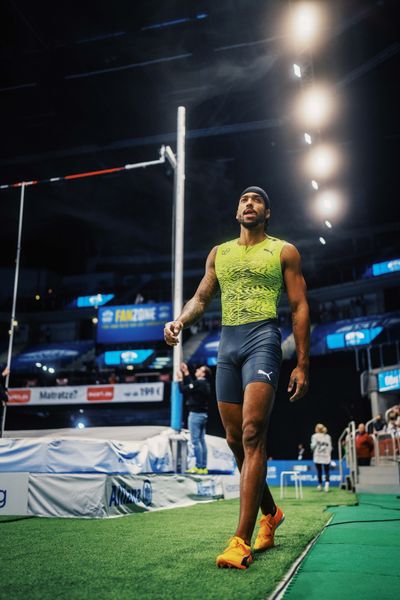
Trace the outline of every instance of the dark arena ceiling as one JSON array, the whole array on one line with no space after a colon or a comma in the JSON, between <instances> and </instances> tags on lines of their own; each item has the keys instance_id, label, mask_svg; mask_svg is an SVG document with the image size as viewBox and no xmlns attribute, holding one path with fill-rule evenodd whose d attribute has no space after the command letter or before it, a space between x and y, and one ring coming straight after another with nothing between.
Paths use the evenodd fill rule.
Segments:
<instances>
[{"instance_id":1,"label":"dark arena ceiling","mask_svg":"<svg viewBox=\"0 0 400 600\"><path fill-rule=\"evenodd\" d=\"M333 268L337 262L389 258L399 252L398 225L400 219L398 169L399 123L399 5L397 1L338 0L317 2L325 15L319 42L312 54L315 81L327 84L337 110L318 134L320 140L334 146L341 160L336 172L323 184L340 191L341 209L332 219L333 229L327 232L315 209L315 194L302 165L307 151L303 138L304 128L296 122L294 104L301 87L293 73L296 51L288 46L284 23L290 3L282 0L147 0L104 2L34 2L26 0L3 0L1 12L0 91L2 123L2 142L0 152L0 184L92 171L157 158L160 146L165 143L176 149L176 114L179 104L187 107L187 130L185 252L205 253L214 245L236 235L235 208L240 190L249 185L260 185L268 191L272 206L271 233L297 244L306 257L307 269ZM161 255L171 252L172 175L162 166L145 170L27 188L22 264L66 273L83 272L85 259L94 256ZM19 188L0 190L3 224L1 267L13 266L17 228ZM328 243L322 247L317 238L325 234Z\"/></svg>"}]
</instances>

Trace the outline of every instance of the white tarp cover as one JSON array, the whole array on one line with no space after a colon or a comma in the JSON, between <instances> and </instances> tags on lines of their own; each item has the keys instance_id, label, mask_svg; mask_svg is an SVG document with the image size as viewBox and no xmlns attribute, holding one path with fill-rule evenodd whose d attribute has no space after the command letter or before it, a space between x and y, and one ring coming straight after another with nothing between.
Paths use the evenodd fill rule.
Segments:
<instances>
[{"instance_id":1,"label":"white tarp cover","mask_svg":"<svg viewBox=\"0 0 400 600\"><path fill-rule=\"evenodd\" d=\"M135 476L92 474L61 475L57 474L31 474L29 477L28 514L37 516L98 518L115 517L139 512L150 511L189 505L201 501L208 501L223 497L222 476L151 475Z\"/></svg>"},{"instance_id":2,"label":"white tarp cover","mask_svg":"<svg viewBox=\"0 0 400 600\"><path fill-rule=\"evenodd\" d=\"M164 473L173 471L173 461L169 437L174 433L172 429L166 429L161 433L140 441L124 441L90 438L84 438L80 435L75 437L71 435L59 438L49 437L16 438L8 437L0 439L0 472L61 473L112 473L136 475L142 473ZM208 470L228 473L233 471L235 467L233 455L228 446L225 439L207 435L206 440L208 451ZM194 454L189 444L189 467L194 466ZM189 433L185 430L182 436L189 440Z\"/></svg>"},{"instance_id":3,"label":"white tarp cover","mask_svg":"<svg viewBox=\"0 0 400 600\"><path fill-rule=\"evenodd\" d=\"M64 439L38 438L0 438L0 472L60 473L122 473L134 474L150 472L157 473L172 471L172 455L169 440L168 431L147 439L136 442L132 441L128 442L107 440L85 439L69 437Z\"/></svg>"}]
</instances>

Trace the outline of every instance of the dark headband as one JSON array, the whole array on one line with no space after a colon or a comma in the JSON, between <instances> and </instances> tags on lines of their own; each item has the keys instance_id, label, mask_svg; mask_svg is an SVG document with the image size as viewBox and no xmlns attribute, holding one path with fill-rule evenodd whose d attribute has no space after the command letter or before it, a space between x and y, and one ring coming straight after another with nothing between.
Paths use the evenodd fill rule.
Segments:
<instances>
[{"instance_id":1,"label":"dark headband","mask_svg":"<svg viewBox=\"0 0 400 600\"><path fill-rule=\"evenodd\" d=\"M247 188L242 192L240 197L242 197L244 194L252 192L257 194L261 197L263 198L264 202L266 208L270 209L270 203L269 198L267 194L262 188L255 186L251 186Z\"/></svg>"}]
</instances>

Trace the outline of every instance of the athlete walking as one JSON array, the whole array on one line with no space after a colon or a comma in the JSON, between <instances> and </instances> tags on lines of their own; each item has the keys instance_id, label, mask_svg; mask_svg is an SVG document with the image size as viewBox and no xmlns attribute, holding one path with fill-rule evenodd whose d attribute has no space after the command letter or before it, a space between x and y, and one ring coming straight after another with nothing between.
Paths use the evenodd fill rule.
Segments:
<instances>
[{"instance_id":1,"label":"athlete walking","mask_svg":"<svg viewBox=\"0 0 400 600\"><path fill-rule=\"evenodd\" d=\"M277 307L281 291L285 286L292 313L292 323L297 355L297 365L291 374L288 387L291 402L305 395L308 388L309 350L309 311L299 252L293 245L265 234L265 229L271 214L269 198L263 189L253 186L244 190L240 197L236 217L240 225L240 237L213 248L207 258L205 274L194 295L187 303L177 319L166 324L164 332L166 343L172 346L178 344L180 331L200 319L219 286L221 291L222 315L222 330L217 363L216 386L218 405L228 444L233 452L240 472L240 511L237 529L228 546L216 561L218 566L246 569L252 561L251 540L259 508L262 513L259 530L254 546L254 551L263 551L273 547L276 528L284 521L284 514L274 501L266 481L266 436L278 381L281 358L281 337L277 322Z\"/></svg>"}]
</instances>

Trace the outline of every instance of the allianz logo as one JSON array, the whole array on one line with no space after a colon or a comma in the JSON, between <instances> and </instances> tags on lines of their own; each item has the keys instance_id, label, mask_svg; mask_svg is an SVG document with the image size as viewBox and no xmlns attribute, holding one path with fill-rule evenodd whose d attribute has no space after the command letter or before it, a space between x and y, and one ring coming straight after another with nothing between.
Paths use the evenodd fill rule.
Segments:
<instances>
[{"instance_id":1,"label":"allianz logo","mask_svg":"<svg viewBox=\"0 0 400 600\"><path fill-rule=\"evenodd\" d=\"M114 506L119 506L125 504L141 504L147 507L152 504L152 488L150 480L144 480L142 486L136 488L120 485L113 484L109 503L109 507Z\"/></svg>"},{"instance_id":2,"label":"allianz logo","mask_svg":"<svg viewBox=\"0 0 400 600\"><path fill-rule=\"evenodd\" d=\"M7 500L7 490L1 490L0 488L0 509L4 508L6 506Z\"/></svg>"}]
</instances>

